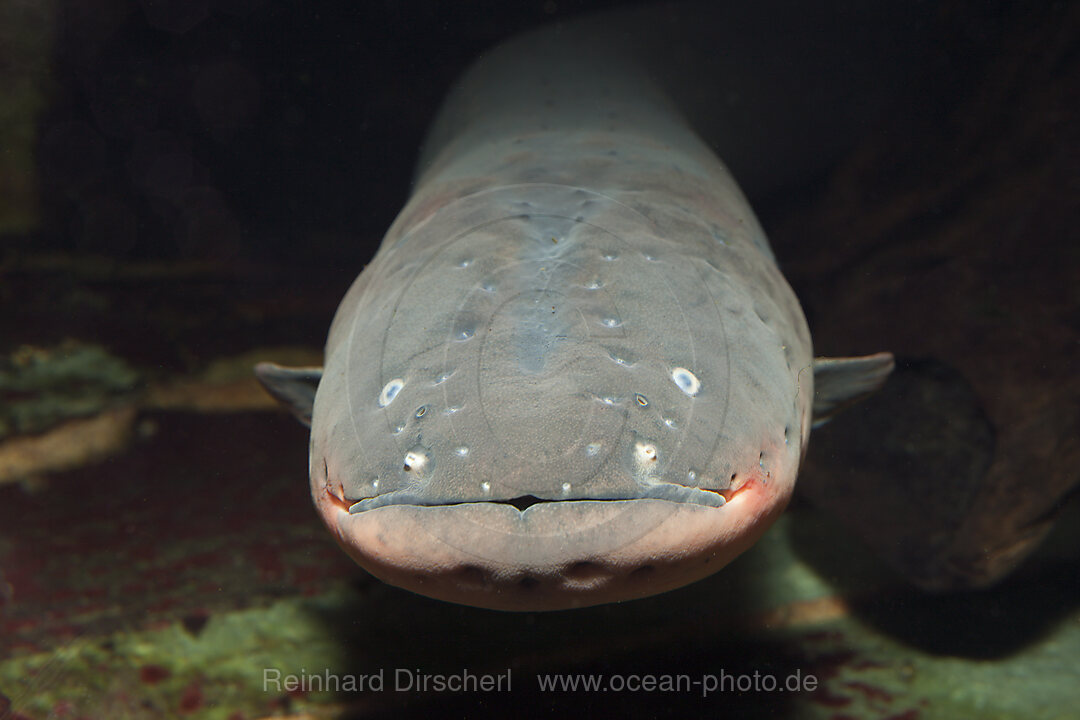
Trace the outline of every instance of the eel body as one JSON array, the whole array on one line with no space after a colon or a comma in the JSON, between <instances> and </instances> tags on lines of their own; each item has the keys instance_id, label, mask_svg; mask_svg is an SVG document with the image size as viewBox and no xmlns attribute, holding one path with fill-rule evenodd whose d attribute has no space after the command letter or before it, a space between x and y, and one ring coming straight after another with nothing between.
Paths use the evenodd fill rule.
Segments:
<instances>
[{"instance_id":1,"label":"eel body","mask_svg":"<svg viewBox=\"0 0 1080 720\"><path fill-rule=\"evenodd\" d=\"M640 597L679 587L718 570L755 542L788 503L814 417L879 385L892 367L891 355L814 362L808 325L754 214L728 170L633 54L633 41L595 42L578 31L556 26L516 38L482 57L453 89L429 134L412 195L388 232L376 257L351 286L330 327L323 369L259 365L259 379L310 424L310 482L316 508L343 548L363 567L388 582L435 598L502 610L558 609Z\"/></svg>"}]
</instances>

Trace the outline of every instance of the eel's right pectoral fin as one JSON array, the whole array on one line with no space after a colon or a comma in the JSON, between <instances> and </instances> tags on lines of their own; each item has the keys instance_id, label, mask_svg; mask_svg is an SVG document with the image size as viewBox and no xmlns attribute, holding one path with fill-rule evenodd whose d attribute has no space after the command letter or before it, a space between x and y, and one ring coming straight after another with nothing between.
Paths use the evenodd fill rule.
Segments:
<instances>
[{"instance_id":1,"label":"eel's right pectoral fin","mask_svg":"<svg viewBox=\"0 0 1080 720\"><path fill-rule=\"evenodd\" d=\"M291 368L268 362L260 362L254 368L256 377L269 394L293 413L301 423L310 427L314 400L317 387L322 376L323 369L319 367L303 367Z\"/></svg>"}]
</instances>

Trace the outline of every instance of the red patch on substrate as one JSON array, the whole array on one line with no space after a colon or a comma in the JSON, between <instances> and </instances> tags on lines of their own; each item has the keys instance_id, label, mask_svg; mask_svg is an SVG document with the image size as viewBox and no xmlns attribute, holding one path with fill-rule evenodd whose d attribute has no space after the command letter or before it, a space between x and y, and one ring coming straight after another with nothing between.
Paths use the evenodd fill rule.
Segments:
<instances>
[{"instance_id":1,"label":"red patch on substrate","mask_svg":"<svg viewBox=\"0 0 1080 720\"><path fill-rule=\"evenodd\" d=\"M171 675L170 671L162 666L152 664L144 666L140 670L140 679L143 683L150 684L155 684L167 678Z\"/></svg>"},{"instance_id":2,"label":"red patch on substrate","mask_svg":"<svg viewBox=\"0 0 1080 720\"><path fill-rule=\"evenodd\" d=\"M858 681L848 681L843 684L847 687L860 692L870 700L880 700L887 703L893 700L892 694L880 688Z\"/></svg>"},{"instance_id":3,"label":"red patch on substrate","mask_svg":"<svg viewBox=\"0 0 1080 720\"><path fill-rule=\"evenodd\" d=\"M61 700L54 703L50 714L51 717L62 718L68 718L73 716L75 712L75 708L71 701L67 700Z\"/></svg>"},{"instance_id":4,"label":"red patch on substrate","mask_svg":"<svg viewBox=\"0 0 1080 720\"><path fill-rule=\"evenodd\" d=\"M828 707L842 707L852 704L852 698L832 693L823 686L811 693L810 698L815 703Z\"/></svg>"},{"instance_id":5,"label":"red patch on substrate","mask_svg":"<svg viewBox=\"0 0 1080 720\"><path fill-rule=\"evenodd\" d=\"M830 653L819 656L813 660L813 666L815 671L819 677L830 678L837 675L841 667L845 665L854 659L855 653L848 651L837 651L839 652Z\"/></svg>"},{"instance_id":6,"label":"red patch on substrate","mask_svg":"<svg viewBox=\"0 0 1080 720\"><path fill-rule=\"evenodd\" d=\"M285 568L282 557L283 551L278 545L267 543L258 543L249 548L248 554L258 571L259 579L264 582L270 582L280 580L284 576Z\"/></svg>"},{"instance_id":7,"label":"red patch on substrate","mask_svg":"<svg viewBox=\"0 0 1080 720\"><path fill-rule=\"evenodd\" d=\"M883 720L917 720L920 714L917 709L911 709L902 713L891 715Z\"/></svg>"},{"instance_id":8,"label":"red patch on substrate","mask_svg":"<svg viewBox=\"0 0 1080 720\"><path fill-rule=\"evenodd\" d=\"M185 688L181 697L179 706L179 710L184 713L191 713L203 706L204 700L202 692L197 683L193 682Z\"/></svg>"},{"instance_id":9,"label":"red patch on substrate","mask_svg":"<svg viewBox=\"0 0 1080 720\"><path fill-rule=\"evenodd\" d=\"M308 596L318 593L325 589L326 583L326 569L321 566L310 565L295 567L292 572L292 580L294 585L300 588L303 595Z\"/></svg>"}]
</instances>

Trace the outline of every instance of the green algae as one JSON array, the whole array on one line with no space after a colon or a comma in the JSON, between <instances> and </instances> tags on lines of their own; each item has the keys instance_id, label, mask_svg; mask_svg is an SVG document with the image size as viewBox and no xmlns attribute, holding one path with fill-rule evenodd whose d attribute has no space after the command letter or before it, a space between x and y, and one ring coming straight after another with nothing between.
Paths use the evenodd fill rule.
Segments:
<instances>
[{"instance_id":1,"label":"green algae","mask_svg":"<svg viewBox=\"0 0 1080 720\"><path fill-rule=\"evenodd\" d=\"M265 608L243 610L212 617L199 632L191 632L179 621L158 629L135 632L121 631L105 638L78 638L57 651L16 657L0 664L0 686L19 711L32 718L47 717L59 707L72 707L86 717L142 718L174 717L180 714L214 720L265 715L280 707L284 694L276 690L273 682L263 682L268 677L306 674L309 668L344 673L346 652L312 609L313 604L341 602L338 596L330 594L317 601L295 599L279 602ZM323 704L332 701L335 694L323 692L289 702Z\"/></svg>"},{"instance_id":2,"label":"green algae","mask_svg":"<svg viewBox=\"0 0 1080 720\"><path fill-rule=\"evenodd\" d=\"M122 359L111 354L101 346L68 341L49 349L26 345L19 347L5 357L0 357L0 440L11 435L43 432L64 420L96 414L117 400L134 392L139 382L139 374Z\"/></svg>"}]
</instances>

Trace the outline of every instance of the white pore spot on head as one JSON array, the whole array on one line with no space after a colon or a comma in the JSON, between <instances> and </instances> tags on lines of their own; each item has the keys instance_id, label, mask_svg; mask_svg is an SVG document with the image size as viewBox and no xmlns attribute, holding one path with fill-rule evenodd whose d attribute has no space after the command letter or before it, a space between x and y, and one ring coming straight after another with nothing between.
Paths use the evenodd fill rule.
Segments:
<instances>
[{"instance_id":1,"label":"white pore spot on head","mask_svg":"<svg viewBox=\"0 0 1080 720\"><path fill-rule=\"evenodd\" d=\"M671 378L679 388L683 392L688 396L692 397L696 395L700 389L700 380L689 370L682 367L674 367L671 372Z\"/></svg>"},{"instance_id":2,"label":"white pore spot on head","mask_svg":"<svg viewBox=\"0 0 1080 720\"><path fill-rule=\"evenodd\" d=\"M658 454L656 446L652 443L636 442L634 450L634 456L639 465L645 465L657 461Z\"/></svg>"},{"instance_id":3,"label":"white pore spot on head","mask_svg":"<svg viewBox=\"0 0 1080 720\"><path fill-rule=\"evenodd\" d=\"M405 456L403 466L404 470L411 472L421 472L428 462L428 457L426 453L421 450L409 450Z\"/></svg>"},{"instance_id":4,"label":"white pore spot on head","mask_svg":"<svg viewBox=\"0 0 1080 720\"><path fill-rule=\"evenodd\" d=\"M385 384L381 391L377 402L380 407L386 407L393 402L393 401L404 386L404 382L402 378L394 378Z\"/></svg>"}]
</instances>

